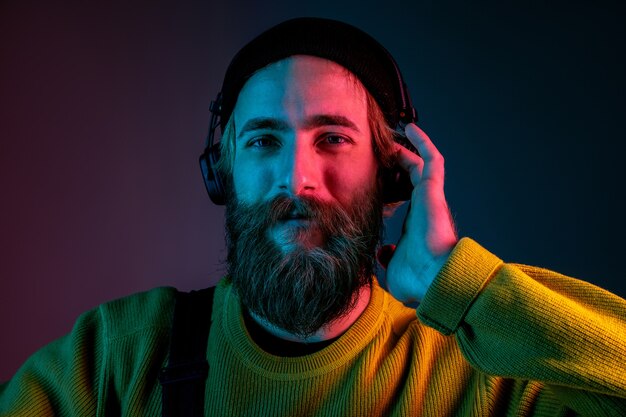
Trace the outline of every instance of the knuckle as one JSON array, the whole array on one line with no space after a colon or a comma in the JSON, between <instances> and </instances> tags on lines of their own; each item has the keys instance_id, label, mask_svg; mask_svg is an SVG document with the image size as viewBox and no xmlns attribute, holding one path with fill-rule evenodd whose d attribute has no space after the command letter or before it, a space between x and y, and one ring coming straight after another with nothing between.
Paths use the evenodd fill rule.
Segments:
<instances>
[{"instance_id":1,"label":"knuckle","mask_svg":"<svg viewBox=\"0 0 626 417\"><path fill-rule=\"evenodd\" d=\"M445 161L444 162L444 157L438 152L434 152L431 159L431 163L441 166L443 166Z\"/></svg>"}]
</instances>

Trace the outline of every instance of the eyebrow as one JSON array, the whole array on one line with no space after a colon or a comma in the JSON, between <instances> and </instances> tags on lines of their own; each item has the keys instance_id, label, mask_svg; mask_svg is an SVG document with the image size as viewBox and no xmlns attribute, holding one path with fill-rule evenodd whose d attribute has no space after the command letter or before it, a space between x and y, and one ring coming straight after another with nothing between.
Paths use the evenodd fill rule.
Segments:
<instances>
[{"instance_id":1,"label":"eyebrow","mask_svg":"<svg viewBox=\"0 0 626 417\"><path fill-rule=\"evenodd\" d=\"M360 132L356 124L346 117L341 115L335 115L322 114L318 115L314 115L306 119L303 125L304 130L309 130L320 127L327 126L339 126L348 128L356 132ZM256 118L253 118L247 121L237 136L240 137L251 131L260 130L271 130L283 132L287 131L290 127L288 123L282 120L268 117L260 117Z\"/></svg>"}]
</instances>

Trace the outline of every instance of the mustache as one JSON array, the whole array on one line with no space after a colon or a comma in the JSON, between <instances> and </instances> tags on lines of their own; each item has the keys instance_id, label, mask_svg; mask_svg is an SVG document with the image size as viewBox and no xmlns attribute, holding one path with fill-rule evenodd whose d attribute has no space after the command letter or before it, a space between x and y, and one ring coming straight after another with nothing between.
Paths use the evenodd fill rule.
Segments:
<instances>
[{"instance_id":1,"label":"mustache","mask_svg":"<svg viewBox=\"0 0 626 417\"><path fill-rule=\"evenodd\" d=\"M347 210L337 202L327 202L322 200L315 196L304 195L302 196L292 196L284 194L280 194L275 197L261 206L258 213L264 213L265 221L265 228L270 227L281 221L296 219L303 219L315 222L322 232L328 236L337 236L354 235L361 231L358 222L355 218L354 211Z\"/></svg>"},{"instance_id":2,"label":"mustache","mask_svg":"<svg viewBox=\"0 0 626 417\"><path fill-rule=\"evenodd\" d=\"M322 207L325 204L313 197L291 197L284 195L280 195L271 200L269 204L270 208L269 213L271 222L274 223L285 220L302 218L303 219L319 220L321 213L326 208Z\"/></svg>"}]
</instances>

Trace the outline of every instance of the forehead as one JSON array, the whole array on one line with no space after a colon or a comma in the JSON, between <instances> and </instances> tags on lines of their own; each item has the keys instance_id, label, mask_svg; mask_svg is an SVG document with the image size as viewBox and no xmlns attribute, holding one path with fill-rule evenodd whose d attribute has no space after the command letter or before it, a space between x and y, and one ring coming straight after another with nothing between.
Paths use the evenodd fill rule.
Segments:
<instances>
[{"instance_id":1,"label":"forehead","mask_svg":"<svg viewBox=\"0 0 626 417\"><path fill-rule=\"evenodd\" d=\"M366 121L367 109L365 89L359 80L345 68L334 62L321 58L303 55L297 55L273 63L256 72L246 83L240 93L234 111L236 125L240 126L248 119L258 117L275 117L294 121L316 114L329 114L349 116L359 122Z\"/></svg>"}]
</instances>

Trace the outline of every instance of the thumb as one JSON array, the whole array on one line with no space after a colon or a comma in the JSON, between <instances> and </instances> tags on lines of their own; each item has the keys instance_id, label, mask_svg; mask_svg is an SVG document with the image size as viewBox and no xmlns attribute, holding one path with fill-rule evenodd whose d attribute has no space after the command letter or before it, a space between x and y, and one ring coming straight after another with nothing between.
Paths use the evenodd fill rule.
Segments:
<instances>
[{"instance_id":1,"label":"thumb","mask_svg":"<svg viewBox=\"0 0 626 417\"><path fill-rule=\"evenodd\" d=\"M384 245L379 248L377 252L376 257L378 262L382 268L386 269L396 249L396 245L392 244L387 244L389 245Z\"/></svg>"}]
</instances>

